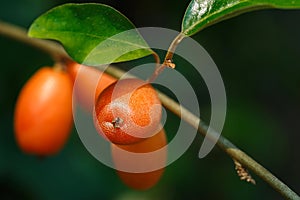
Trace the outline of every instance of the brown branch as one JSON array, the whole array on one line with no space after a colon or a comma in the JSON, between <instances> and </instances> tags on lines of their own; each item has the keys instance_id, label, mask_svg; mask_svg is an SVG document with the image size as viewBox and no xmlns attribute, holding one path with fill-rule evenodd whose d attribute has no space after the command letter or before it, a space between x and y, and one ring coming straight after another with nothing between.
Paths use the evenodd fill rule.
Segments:
<instances>
[{"instance_id":1,"label":"brown branch","mask_svg":"<svg viewBox=\"0 0 300 200\"><path fill-rule=\"evenodd\" d=\"M52 57L54 61L59 61L64 58L67 58L68 56L62 46L57 43L50 41L37 39L33 38L29 38L27 35L27 30L23 28L4 22L0 20L0 35L6 36L6 37L17 40L34 47L43 51L48 54Z\"/></svg>"},{"instance_id":2,"label":"brown branch","mask_svg":"<svg viewBox=\"0 0 300 200\"><path fill-rule=\"evenodd\" d=\"M154 81L163 70L167 67L175 69L175 65L172 60L174 53L177 47L182 40L185 36L184 34L180 33L172 42L169 47L163 63L162 64L158 63L155 70L153 74L149 79L148 81L150 82Z\"/></svg>"}]
</instances>

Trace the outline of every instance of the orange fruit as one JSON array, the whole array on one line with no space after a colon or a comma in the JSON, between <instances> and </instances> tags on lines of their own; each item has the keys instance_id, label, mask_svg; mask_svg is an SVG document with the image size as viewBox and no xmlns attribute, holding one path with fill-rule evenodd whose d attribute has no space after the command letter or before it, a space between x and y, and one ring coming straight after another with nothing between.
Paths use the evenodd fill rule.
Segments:
<instances>
[{"instance_id":1,"label":"orange fruit","mask_svg":"<svg viewBox=\"0 0 300 200\"><path fill-rule=\"evenodd\" d=\"M145 190L150 188L157 184L164 172L164 168L158 168L156 166L162 166L166 165L167 153L166 149L162 149L156 156L150 157L146 155L140 159L131 159L124 154L125 153L119 150L121 149L125 150L129 152L140 153L147 153L152 152L158 150L163 147L167 144L167 140L166 135L163 129L153 136L142 141L134 144L126 145L121 145L111 144L112 156L114 164L117 169L132 167L133 172L136 165L140 169L145 169L152 166L158 169L152 171L140 173L134 173L117 170L117 173L121 180L128 186L134 189L141 190Z\"/></svg>"},{"instance_id":2,"label":"orange fruit","mask_svg":"<svg viewBox=\"0 0 300 200\"><path fill-rule=\"evenodd\" d=\"M138 79L123 79L114 83L105 89L99 96L96 103L94 115L94 123L96 128L99 133L112 142L118 144L131 144L142 140L156 133L160 123L162 110L161 103L155 90L150 84Z\"/></svg>"},{"instance_id":3,"label":"orange fruit","mask_svg":"<svg viewBox=\"0 0 300 200\"><path fill-rule=\"evenodd\" d=\"M95 103L96 100L100 93L108 86L116 81L117 79L95 68L87 66L82 65L72 61L71 61L67 63L67 71L70 75L73 81L74 85L74 90L76 101L83 108L90 113L92 113Z\"/></svg>"},{"instance_id":4,"label":"orange fruit","mask_svg":"<svg viewBox=\"0 0 300 200\"><path fill-rule=\"evenodd\" d=\"M27 82L22 88L16 103L14 118L14 123L15 137L19 147L26 153L42 156L52 155L60 151L66 142L71 130L73 122L72 111L72 83L68 74L61 70L48 67L43 67L36 72Z\"/></svg>"}]
</instances>

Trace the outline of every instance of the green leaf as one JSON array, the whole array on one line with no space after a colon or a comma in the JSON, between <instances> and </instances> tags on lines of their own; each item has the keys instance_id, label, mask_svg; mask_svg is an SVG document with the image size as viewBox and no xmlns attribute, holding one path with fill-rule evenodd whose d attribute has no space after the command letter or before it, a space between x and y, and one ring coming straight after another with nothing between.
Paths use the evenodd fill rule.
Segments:
<instances>
[{"instance_id":1,"label":"green leaf","mask_svg":"<svg viewBox=\"0 0 300 200\"><path fill-rule=\"evenodd\" d=\"M87 3L85 4L66 4L53 8L36 19L30 27L28 35L31 37L56 40L62 43L68 54L77 62L89 65L94 65L105 64L115 62L121 62L136 59L150 55L152 51L132 23L122 14L113 8L102 4Z\"/></svg>"},{"instance_id":2,"label":"green leaf","mask_svg":"<svg viewBox=\"0 0 300 200\"><path fill-rule=\"evenodd\" d=\"M190 36L211 25L221 21L235 16L243 13L255 10L272 8L287 9L295 9L300 8L300 0L192 0L187 9L184 16L182 24L182 31L185 35Z\"/></svg>"}]
</instances>

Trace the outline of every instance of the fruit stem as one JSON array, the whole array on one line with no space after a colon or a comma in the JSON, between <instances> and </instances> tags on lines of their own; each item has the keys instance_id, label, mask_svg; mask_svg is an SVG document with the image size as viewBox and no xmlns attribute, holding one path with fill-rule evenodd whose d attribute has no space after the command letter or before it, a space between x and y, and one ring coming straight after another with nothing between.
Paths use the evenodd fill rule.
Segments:
<instances>
[{"instance_id":1,"label":"fruit stem","mask_svg":"<svg viewBox=\"0 0 300 200\"><path fill-rule=\"evenodd\" d=\"M160 60L155 57L157 57L159 58L157 54L155 53L154 57L156 58L156 68L152 75L148 80L148 82L153 82L163 70L167 67L174 69L176 65L174 64L172 60L174 55L174 53L177 47L182 40L185 36L183 33L179 33L172 42L168 49L168 52L167 52L163 63L161 64L160 65Z\"/></svg>"},{"instance_id":2,"label":"fruit stem","mask_svg":"<svg viewBox=\"0 0 300 200\"><path fill-rule=\"evenodd\" d=\"M65 64L61 62L55 62L55 63L52 68L54 69L52 70L59 71L65 71Z\"/></svg>"}]
</instances>

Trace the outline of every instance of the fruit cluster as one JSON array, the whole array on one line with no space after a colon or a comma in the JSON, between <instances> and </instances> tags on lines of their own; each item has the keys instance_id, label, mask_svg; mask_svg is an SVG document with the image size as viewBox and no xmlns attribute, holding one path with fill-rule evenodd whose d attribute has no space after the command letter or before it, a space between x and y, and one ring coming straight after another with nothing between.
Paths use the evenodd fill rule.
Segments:
<instances>
[{"instance_id":1,"label":"fruit cluster","mask_svg":"<svg viewBox=\"0 0 300 200\"><path fill-rule=\"evenodd\" d=\"M150 160L146 157L137 161L128 160L123 151L134 153L147 153L155 151L164 147L167 143L166 134L160 124L161 116L161 103L153 87L147 82L137 79L126 79L118 81L114 78L101 71L94 68L81 65L74 62L68 62L65 67L44 67L38 70L28 81L21 90L16 104L14 120L15 137L18 145L23 152L39 156L47 156L56 154L62 149L67 140L72 128L73 124L72 104L73 94L77 103L81 106L89 113L93 115L95 127L99 134L109 141L111 144L112 157L119 176L124 183L130 187L142 190L150 188L156 184L164 171L163 167L151 171L134 173L121 171L122 167L132 161L134 165L141 167L146 166L150 163L160 166L164 166L166 162L167 156L166 151L161 151L160 155Z\"/></svg>"}]
</instances>

